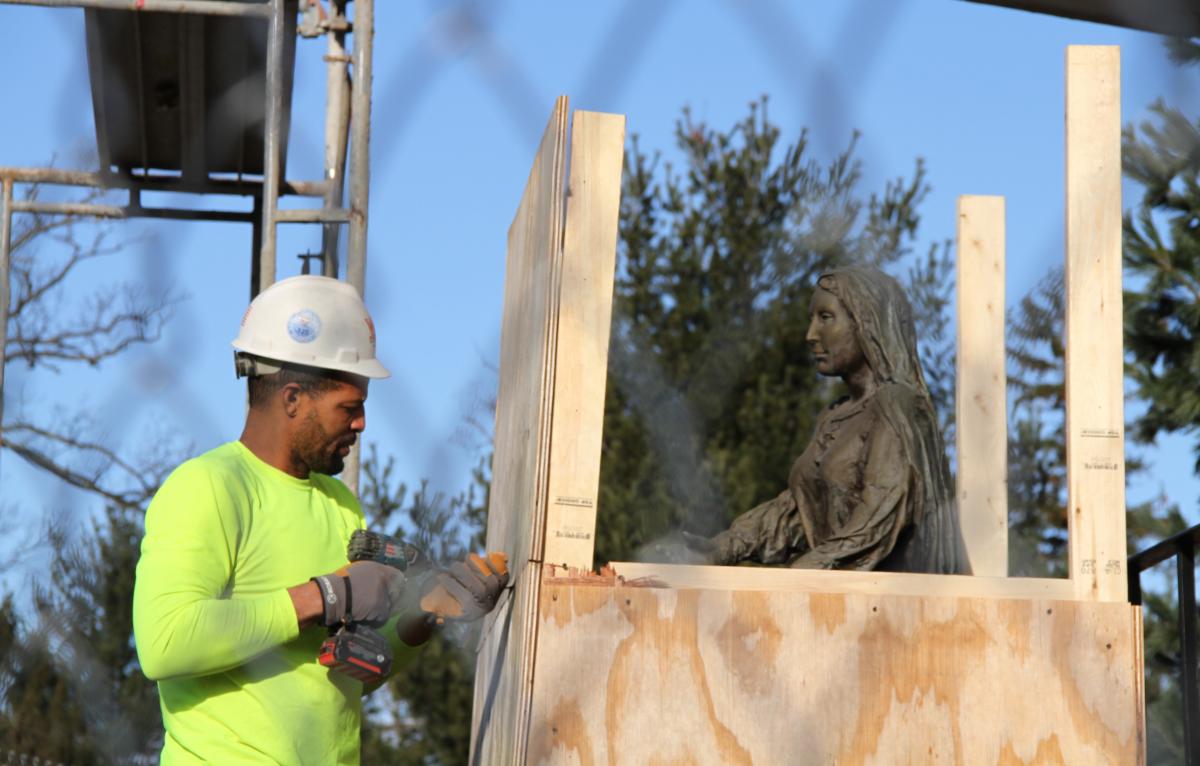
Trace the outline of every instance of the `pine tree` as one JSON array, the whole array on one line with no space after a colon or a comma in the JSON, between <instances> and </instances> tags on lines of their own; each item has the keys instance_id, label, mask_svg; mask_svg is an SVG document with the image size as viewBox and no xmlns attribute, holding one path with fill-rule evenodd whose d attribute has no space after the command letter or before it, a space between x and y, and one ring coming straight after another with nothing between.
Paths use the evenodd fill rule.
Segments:
<instances>
[{"instance_id":1,"label":"pine tree","mask_svg":"<svg viewBox=\"0 0 1200 766\"><path fill-rule=\"evenodd\" d=\"M1152 441L1158 433L1180 431L1196 435L1200 426L1200 391L1195 384L1200 377L1200 118L1195 121L1160 101L1150 108L1155 119L1142 123L1139 130L1129 125L1123 133L1123 163L1126 176L1138 182L1144 191L1136 212L1127 214L1125 222L1125 264L1135 288L1125 292L1127 346L1132 356L1129 372L1148 408L1138 420L1135 435L1142 441ZM1200 46L1177 46L1179 59L1200 64ZM1197 467L1200 471L1200 439L1196 440Z\"/></svg>"},{"instance_id":2,"label":"pine tree","mask_svg":"<svg viewBox=\"0 0 1200 766\"><path fill-rule=\"evenodd\" d=\"M109 506L102 521L94 522L90 541L70 543L64 528L52 528L48 537L52 554L49 584L34 589L31 619L18 617L11 595L5 601L0 629L0 749L57 762L85 765L135 762L151 758L162 746L162 725L156 688L141 674L132 637L132 597L135 567L142 533L141 511Z\"/></svg>"},{"instance_id":3,"label":"pine tree","mask_svg":"<svg viewBox=\"0 0 1200 766\"><path fill-rule=\"evenodd\" d=\"M1191 120L1179 110L1159 101L1150 108L1152 119L1123 130L1123 163L1125 175L1143 188L1135 211L1127 212L1124 223L1124 253L1127 288L1124 293L1127 372L1145 406L1129 430L1138 441L1150 443L1161 433L1182 432L1193 437L1196 471L1200 471L1200 361L1200 119ZM1172 588L1165 591L1144 593L1148 758L1151 763L1177 763L1183 759L1178 600ZM1180 532L1186 524L1177 508L1157 519L1131 518L1131 538L1136 530L1146 543ZM1200 40L1168 40L1170 56L1181 66L1200 64Z\"/></svg>"},{"instance_id":4,"label":"pine tree","mask_svg":"<svg viewBox=\"0 0 1200 766\"><path fill-rule=\"evenodd\" d=\"M1020 302L1008 318L1009 389L1013 392L1013 412L1008 441L1008 496L1010 536L1009 574L1013 576L1066 576L1067 537L1064 408L1064 282L1061 268L1046 275Z\"/></svg>"}]
</instances>

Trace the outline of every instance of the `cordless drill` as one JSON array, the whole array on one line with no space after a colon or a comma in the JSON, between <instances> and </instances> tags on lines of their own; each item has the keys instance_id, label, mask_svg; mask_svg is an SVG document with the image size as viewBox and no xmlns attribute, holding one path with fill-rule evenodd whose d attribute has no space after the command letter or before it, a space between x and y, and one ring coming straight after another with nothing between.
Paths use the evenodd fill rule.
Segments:
<instances>
[{"instance_id":1,"label":"cordless drill","mask_svg":"<svg viewBox=\"0 0 1200 766\"><path fill-rule=\"evenodd\" d=\"M350 538L347 553L349 561L374 561L397 569L405 574L404 590L407 607L400 612L420 614L414 619L425 619L440 625L447 619L477 619L479 615L469 612L447 586L449 576L433 564L414 546L386 535L365 530L356 530ZM339 626L324 642L318 657L320 663L368 684L386 679L390 672L394 654L389 641L373 629L365 625L352 623ZM485 558L472 554L467 560L485 576L492 574L507 578L507 558L505 554L493 552Z\"/></svg>"},{"instance_id":2,"label":"cordless drill","mask_svg":"<svg viewBox=\"0 0 1200 766\"><path fill-rule=\"evenodd\" d=\"M390 673L394 655L390 642L377 631L365 625L352 623L338 626L323 643L318 658L320 664L355 678L366 684L384 680ZM406 574L405 590L419 592L420 584L436 570L416 547L386 535L366 530L356 530L351 537L346 551L349 561L373 561L392 567Z\"/></svg>"}]
</instances>

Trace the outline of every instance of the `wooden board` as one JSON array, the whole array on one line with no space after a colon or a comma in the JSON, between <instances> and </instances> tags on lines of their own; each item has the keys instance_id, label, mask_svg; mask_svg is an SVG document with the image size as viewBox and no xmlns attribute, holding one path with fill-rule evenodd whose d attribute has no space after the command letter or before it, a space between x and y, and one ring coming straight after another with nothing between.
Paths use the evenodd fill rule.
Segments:
<instances>
[{"instance_id":1,"label":"wooden board","mask_svg":"<svg viewBox=\"0 0 1200 766\"><path fill-rule=\"evenodd\" d=\"M564 308L559 315L552 424L548 506L543 561L564 566L591 569L593 562L600 461L625 132L625 116L576 111L572 119L570 167L560 302Z\"/></svg>"},{"instance_id":2,"label":"wooden board","mask_svg":"<svg viewBox=\"0 0 1200 766\"><path fill-rule=\"evenodd\" d=\"M562 585L549 581L543 586L537 678L527 763L625 766L652 764L1143 764L1140 612L1129 604L874 595L720 591Z\"/></svg>"},{"instance_id":3,"label":"wooden board","mask_svg":"<svg viewBox=\"0 0 1200 766\"><path fill-rule=\"evenodd\" d=\"M956 398L957 466L956 492L962 533L972 574L1004 578L1008 571L1007 449L1005 326L1005 199L997 196L959 196L957 214L957 299L958 313Z\"/></svg>"},{"instance_id":4,"label":"wooden board","mask_svg":"<svg viewBox=\"0 0 1200 766\"><path fill-rule=\"evenodd\" d=\"M1073 598L1074 590L1071 580L1048 578L1016 578L865 571L835 571L743 566L729 567L616 562L611 565L617 574L630 581L648 577L671 588L721 590L876 594L986 598L1039 598L1067 600Z\"/></svg>"},{"instance_id":5,"label":"wooden board","mask_svg":"<svg viewBox=\"0 0 1200 766\"><path fill-rule=\"evenodd\" d=\"M624 137L624 117L576 111L572 123L570 184L565 184L567 103L560 98L543 137L523 199L509 234L492 488L488 516L488 549L507 551L513 564L513 591L486 623L477 666L471 761L480 764L521 763L525 753L537 641L537 609L543 561L568 562L590 568L594 534Z\"/></svg>"},{"instance_id":6,"label":"wooden board","mask_svg":"<svg viewBox=\"0 0 1200 766\"><path fill-rule=\"evenodd\" d=\"M553 298L561 256L567 117L567 99L558 98L541 142L508 238L492 480L488 516L487 549L509 554L513 589L484 624L484 636L477 660L471 750L471 763L514 763L524 746L533 668L533 647L540 576L540 550L535 550L536 527L545 516L545 478L548 464L549 410L552 397L552 331L558 307Z\"/></svg>"},{"instance_id":7,"label":"wooden board","mask_svg":"<svg viewBox=\"0 0 1200 766\"><path fill-rule=\"evenodd\" d=\"M1119 49L1112 46L1069 46L1066 55L1066 413L1069 541L1069 567L1078 598L1117 601L1127 600L1123 391L1122 244Z\"/></svg>"}]
</instances>

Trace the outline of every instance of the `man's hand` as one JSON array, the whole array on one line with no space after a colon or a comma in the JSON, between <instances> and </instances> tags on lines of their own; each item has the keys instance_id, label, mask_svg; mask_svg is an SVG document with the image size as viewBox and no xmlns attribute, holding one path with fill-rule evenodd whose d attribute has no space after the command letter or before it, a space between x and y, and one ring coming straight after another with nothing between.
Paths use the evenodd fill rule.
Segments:
<instances>
[{"instance_id":1,"label":"man's hand","mask_svg":"<svg viewBox=\"0 0 1200 766\"><path fill-rule=\"evenodd\" d=\"M406 580L404 573L390 566L372 561L357 561L330 574L317 577L312 580L318 586L322 600L322 623L330 628L345 623L361 623L371 627L383 626L391 614L394 605L398 605Z\"/></svg>"},{"instance_id":2,"label":"man's hand","mask_svg":"<svg viewBox=\"0 0 1200 766\"><path fill-rule=\"evenodd\" d=\"M486 558L471 553L466 562L456 562L432 579L427 591L420 600L421 608L435 617L439 623L445 620L466 621L478 620L495 608L499 597L509 580L506 555L502 553L492 553Z\"/></svg>"}]
</instances>

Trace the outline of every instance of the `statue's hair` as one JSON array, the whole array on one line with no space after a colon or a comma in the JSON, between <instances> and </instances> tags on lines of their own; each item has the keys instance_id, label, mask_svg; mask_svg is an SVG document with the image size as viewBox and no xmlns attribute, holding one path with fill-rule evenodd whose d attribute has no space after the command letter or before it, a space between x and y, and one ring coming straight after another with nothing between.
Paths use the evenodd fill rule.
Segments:
<instances>
[{"instance_id":1,"label":"statue's hair","mask_svg":"<svg viewBox=\"0 0 1200 766\"><path fill-rule=\"evenodd\" d=\"M850 265L824 274L818 280L818 286L837 296L853 321L857 340L877 383L893 382L905 384L927 397L929 393L922 373L917 347L912 308L898 280L875 268Z\"/></svg>"}]
</instances>

